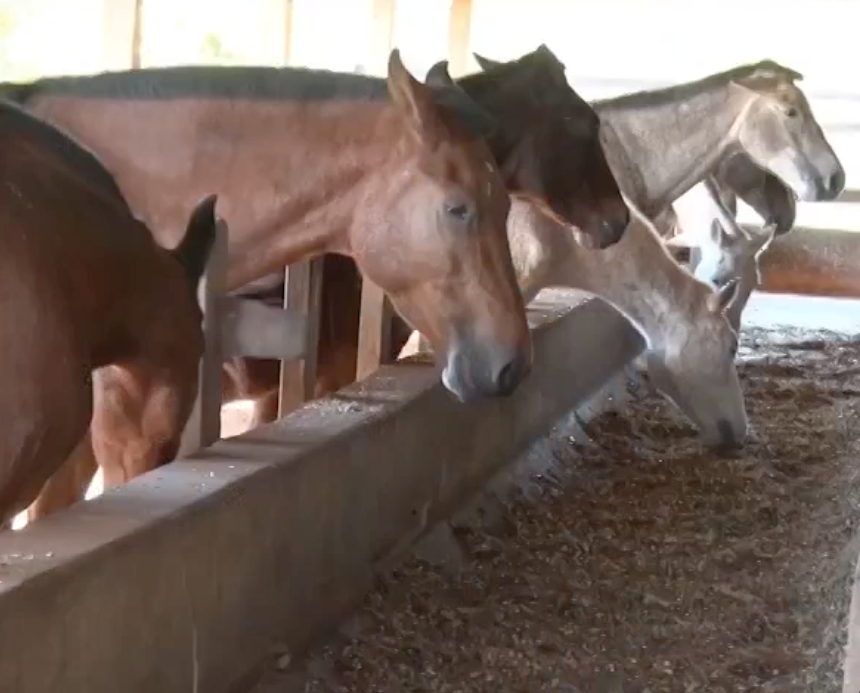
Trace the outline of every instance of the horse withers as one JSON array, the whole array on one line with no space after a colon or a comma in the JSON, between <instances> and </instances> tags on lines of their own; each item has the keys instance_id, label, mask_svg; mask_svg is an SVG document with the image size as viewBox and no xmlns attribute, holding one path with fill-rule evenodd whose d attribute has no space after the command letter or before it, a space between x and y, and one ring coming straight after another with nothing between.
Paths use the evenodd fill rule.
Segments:
<instances>
[{"instance_id":1,"label":"horse withers","mask_svg":"<svg viewBox=\"0 0 860 693\"><path fill-rule=\"evenodd\" d=\"M205 192L217 191L220 211L231 223L227 276L228 290L235 290L283 271L287 265L332 251L353 257L363 273L389 296L396 310L434 343L446 387L460 400L510 395L530 370L530 334L513 273L505 230L509 203L504 182L484 139L495 127L494 119L457 89L432 88L412 78L395 49L390 56L387 79L294 68L189 66L126 71L89 76L46 79L27 84L0 86L1 90L94 150L114 176L132 210L145 221L161 245L172 247L181 231L185 210Z\"/></svg>"},{"instance_id":2,"label":"horse withers","mask_svg":"<svg viewBox=\"0 0 860 693\"><path fill-rule=\"evenodd\" d=\"M113 179L93 155L60 132L10 103L0 103L0 290L4 328L0 333L0 376L4 385L0 399L0 420L5 428L0 439L0 522L5 522L32 502L48 478L73 455L86 457L91 441L103 462L109 466L156 466L173 458L195 397L202 344L201 316L196 293L215 236L214 197L207 198L197 207L178 246L170 252L157 246L147 228L132 215ZM92 438L87 434L93 416Z\"/></svg>"}]
</instances>

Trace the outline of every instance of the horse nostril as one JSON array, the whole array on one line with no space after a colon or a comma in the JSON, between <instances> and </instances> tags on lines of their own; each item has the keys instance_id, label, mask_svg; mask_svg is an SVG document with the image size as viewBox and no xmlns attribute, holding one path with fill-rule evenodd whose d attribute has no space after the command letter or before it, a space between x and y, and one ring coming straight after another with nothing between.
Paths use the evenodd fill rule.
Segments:
<instances>
[{"instance_id":1,"label":"horse nostril","mask_svg":"<svg viewBox=\"0 0 860 693\"><path fill-rule=\"evenodd\" d=\"M519 370L517 358L506 364L497 374L494 384L497 394L501 396L508 396L512 394L519 382Z\"/></svg>"},{"instance_id":2,"label":"horse nostril","mask_svg":"<svg viewBox=\"0 0 860 693\"><path fill-rule=\"evenodd\" d=\"M741 448L743 444L742 435L740 440L735 434L734 430L728 420L722 419L717 422L717 427L720 437L719 443L713 447L718 454L726 455Z\"/></svg>"},{"instance_id":3,"label":"horse nostril","mask_svg":"<svg viewBox=\"0 0 860 693\"><path fill-rule=\"evenodd\" d=\"M627 227L627 222L612 221L614 222L602 221L600 229L600 238L599 245L602 250L618 242L622 237Z\"/></svg>"},{"instance_id":4,"label":"horse nostril","mask_svg":"<svg viewBox=\"0 0 860 693\"><path fill-rule=\"evenodd\" d=\"M828 190L834 198L840 194L844 188L845 182L845 176L844 171L839 171L828 178Z\"/></svg>"}]
</instances>

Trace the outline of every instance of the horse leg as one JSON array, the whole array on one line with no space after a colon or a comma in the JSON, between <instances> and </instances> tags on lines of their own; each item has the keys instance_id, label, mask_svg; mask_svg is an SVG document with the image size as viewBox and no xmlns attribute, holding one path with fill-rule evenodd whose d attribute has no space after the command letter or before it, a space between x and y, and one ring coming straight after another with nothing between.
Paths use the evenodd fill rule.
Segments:
<instances>
[{"instance_id":1,"label":"horse leg","mask_svg":"<svg viewBox=\"0 0 860 693\"><path fill-rule=\"evenodd\" d=\"M96 461L103 471L105 489L117 486L173 460L178 450L180 439L193 405L196 380L196 371L178 379L175 373L165 369L156 369L143 364L121 366L108 366L94 372L95 402L92 428L92 443Z\"/></svg>"},{"instance_id":2,"label":"horse leg","mask_svg":"<svg viewBox=\"0 0 860 693\"><path fill-rule=\"evenodd\" d=\"M48 479L34 503L26 510L29 523L70 506L84 499L87 490L98 468L92 448L90 429L77 445L69 459Z\"/></svg>"},{"instance_id":3,"label":"horse leg","mask_svg":"<svg viewBox=\"0 0 860 693\"><path fill-rule=\"evenodd\" d=\"M52 382L52 391L36 412L21 412L17 402L0 403L0 417L9 422L18 421L19 425L10 427L0 439L0 526L8 526L14 516L28 508L36 499L44 486L72 455L78 445L85 437L91 416L93 399L90 386L84 382L76 382L73 375L62 388L59 379ZM9 387L9 392L16 392L16 387ZM77 374L81 369L73 369Z\"/></svg>"}]
</instances>

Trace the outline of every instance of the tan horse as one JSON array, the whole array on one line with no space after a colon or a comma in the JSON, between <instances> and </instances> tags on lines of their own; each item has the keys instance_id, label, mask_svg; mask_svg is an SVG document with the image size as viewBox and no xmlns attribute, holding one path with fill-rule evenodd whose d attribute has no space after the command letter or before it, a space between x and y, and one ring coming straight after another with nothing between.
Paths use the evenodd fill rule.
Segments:
<instances>
[{"instance_id":1,"label":"tan horse","mask_svg":"<svg viewBox=\"0 0 860 693\"><path fill-rule=\"evenodd\" d=\"M195 292L214 239L214 196L199 204L178 247L171 252L158 247L146 227L134 218L109 173L86 151L58 131L9 103L0 106L0 215L4 222L0 234L0 291L5 328L0 335L2 393L0 415L4 428L0 441L0 522L5 523L34 500L43 484L73 453L87 461L93 456L87 431L97 401L91 442L99 449L122 448L123 465L154 467L173 458L194 400L202 345L201 316Z\"/></svg>"},{"instance_id":2,"label":"tan horse","mask_svg":"<svg viewBox=\"0 0 860 693\"><path fill-rule=\"evenodd\" d=\"M202 191L217 190L222 214L232 222L226 281L231 291L265 278L294 262L332 251L353 257L364 274L387 293L398 312L433 342L446 387L460 400L509 395L529 372L531 356L530 338L521 299L516 289L505 232L509 204L504 183L483 138L494 131L495 121L459 90L428 87L414 79L393 50L386 79L292 68L177 67L41 80L30 84L2 86L0 92L20 102L30 111L63 128L98 154L115 178L134 212L149 225L159 243L170 248L178 238L183 211Z\"/></svg>"},{"instance_id":3,"label":"tan horse","mask_svg":"<svg viewBox=\"0 0 860 693\"><path fill-rule=\"evenodd\" d=\"M606 301L624 315L642 333L647 345L646 360L650 376L657 388L700 428L705 445L720 447L732 447L742 444L746 437L747 421L743 397L734 361L737 348L737 333L731 328L725 314L735 297L736 283L732 282L716 290L693 277L672 258L650 222L634 209L629 227L621 241L609 249L596 253L583 247L575 228L562 225L545 215L527 200L515 196L508 222L508 231L513 260L524 299L529 303L546 287L563 286L584 290Z\"/></svg>"},{"instance_id":4,"label":"tan horse","mask_svg":"<svg viewBox=\"0 0 860 693\"><path fill-rule=\"evenodd\" d=\"M710 218L699 217L701 226L675 245L697 238L706 242L719 227L736 240L722 249L740 251L743 257L756 258L772 231L781 235L792 228L796 214L793 194L806 201L835 199L845 187L845 171L814 117L806 97L795 83L803 76L771 61L746 65L690 83L593 102L602 122L607 156L624 193L655 222L665 236L678 226L670 205L704 179L710 184L696 196L713 196L710 206L715 212ZM746 201L765 219L765 233L743 244L744 233L735 220L737 196ZM758 280L755 260L737 278L743 277L739 294L729 313L733 325L739 326L742 309ZM698 272L704 277L716 268L706 266ZM699 251L693 251L692 262L699 265ZM727 256L722 263L732 263Z\"/></svg>"},{"instance_id":5,"label":"tan horse","mask_svg":"<svg viewBox=\"0 0 860 693\"><path fill-rule=\"evenodd\" d=\"M845 172L814 117L806 97L794 82L803 78L800 74L770 61L745 65L689 83L592 102L601 119L607 158L624 194L651 219L737 153L743 153L755 164L777 177L801 199L810 201L835 199L845 187Z\"/></svg>"}]
</instances>

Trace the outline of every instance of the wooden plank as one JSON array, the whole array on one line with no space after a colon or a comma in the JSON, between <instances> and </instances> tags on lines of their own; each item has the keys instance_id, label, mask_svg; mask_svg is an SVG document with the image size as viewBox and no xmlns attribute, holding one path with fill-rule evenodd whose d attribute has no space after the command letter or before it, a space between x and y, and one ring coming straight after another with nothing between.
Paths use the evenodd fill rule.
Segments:
<instances>
[{"instance_id":1,"label":"wooden plank","mask_svg":"<svg viewBox=\"0 0 860 693\"><path fill-rule=\"evenodd\" d=\"M377 370L380 365L390 362L391 342L390 338L391 330L391 320L393 313L390 303L381 289L366 278L363 278L357 359L356 370L356 379L361 380Z\"/></svg>"},{"instance_id":2,"label":"wooden plank","mask_svg":"<svg viewBox=\"0 0 860 693\"><path fill-rule=\"evenodd\" d=\"M220 218L217 222L215 241L206 270L200 284L198 296L203 314L204 349L199 366L198 394L181 440L178 457L186 456L212 444L220 438L220 425L222 376L221 372L223 359L220 298L226 291L228 228L224 220Z\"/></svg>"},{"instance_id":3,"label":"wooden plank","mask_svg":"<svg viewBox=\"0 0 860 693\"><path fill-rule=\"evenodd\" d=\"M452 0L449 21L448 46L449 60L449 73L455 78L465 75L469 68L471 37L472 0Z\"/></svg>"},{"instance_id":4,"label":"wooden plank","mask_svg":"<svg viewBox=\"0 0 860 693\"><path fill-rule=\"evenodd\" d=\"M279 416L282 416L313 398L316 380L322 277L322 257L308 262L297 263L285 269L285 287L284 306L285 310L303 315L305 319L303 358L281 362L279 402Z\"/></svg>"},{"instance_id":5,"label":"wooden plank","mask_svg":"<svg viewBox=\"0 0 860 693\"><path fill-rule=\"evenodd\" d=\"M306 347L304 336L307 325L306 316L277 307L267 305L257 300L236 296L222 296L219 303L221 316L222 352L224 357L241 356L264 359L293 360L304 356Z\"/></svg>"},{"instance_id":6,"label":"wooden plank","mask_svg":"<svg viewBox=\"0 0 860 693\"><path fill-rule=\"evenodd\" d=\"M103 11L103 32L102 45L104 70L115 70L136 69L140 67L140 52L142 21L142 6L143 0L104 0Z\"/></svg>"}]
</instances>

